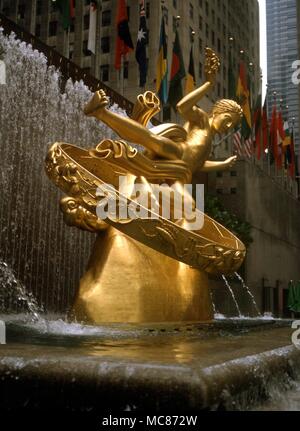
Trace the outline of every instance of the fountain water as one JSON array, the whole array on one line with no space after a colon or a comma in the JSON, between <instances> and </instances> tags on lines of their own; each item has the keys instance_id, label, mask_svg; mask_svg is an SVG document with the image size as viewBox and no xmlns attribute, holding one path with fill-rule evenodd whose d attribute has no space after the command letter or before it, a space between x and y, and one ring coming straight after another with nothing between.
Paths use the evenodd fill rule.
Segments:
<instances>
[{"instance_id":1,"label":"fountain water","mask_svg":"<svg viewBox=\"0 0 300 431\"><path fill-rule=\"evenodd\" d=\"M227 279L223 274L222 277L222 278L225 283L225 284L229 291L236 308L237 312L239 317L242 317L242 313L241 312L237 301L233 291L230 285L228 280Z\"/></svg>"},{"instance_id":2,"label":"fountain water","mask_svg":"<svg viewBox=\"0 0 300 431\"><path fill-rule=\"evenodd\" d=\"M17 280L13 272L6 263L0 260L0 308L1 312L17 311L20 312L25 308L31 321L36 321L41 320L40 314L44 310L38 306L37 302L31 292L27 292L25 287Z\"/></svg>"},{"instance_id":3,"label":"fountain water","mask_svg":"<svg viewBox=\"0 0 300 431\"><path fill-rule=\"evenodd\" d=\"M256 311L258 316L261 316L261 314L257 304L255 300L255 298L249 287L245 282L241 275L236 272L234 273L237 278L241 283L243 287L247 292L247 293L249 296Z\"/></svg>"},{"instance_id":4,"label":"fountain water","mask_svg":"<svg viewBox=\"0 0 300 431\"><path fill-rule=\"evenodd\" d=\"M30 287L39 304L43 304L46 308L59 311L67 308L74 295L74 291L84 270L93 240L93 235L74 229L66 231L58 206L59 192L53 188L44 174L44 157L49 144L56 141L77 142L83 147L98 143L104 136L113 138L113 133L105 126L85 117L82 112L82 108L91 95L90 90L81 82L68 81L62 94L60 72L53 67L47 67L47 57L16 39L13 34L6 38L0 29L0 45L4 50L4 58L7 74L6 85L0 85L0 142L1 147L0 186L1 203L0 210L0 258L7 262L23 285ZM116 105L111 108L125 115Z\"/></svg>"}]
</instances>

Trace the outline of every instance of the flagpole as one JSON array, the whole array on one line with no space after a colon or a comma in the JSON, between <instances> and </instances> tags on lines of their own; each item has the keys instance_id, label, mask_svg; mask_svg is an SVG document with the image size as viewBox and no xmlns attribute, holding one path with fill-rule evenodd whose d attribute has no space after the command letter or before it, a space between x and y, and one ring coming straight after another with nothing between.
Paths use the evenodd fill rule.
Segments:
<instances>
[{"instance_id":1,"label":"flagpole","mask_svg":"<svg viewBox=\"0 0 300 431\"><path fill-rule=\"evenodd\" d=\"M176 17L176 28L177 32L179 28L179 25L181 17L182 16L178 15ZM176 123L180 122L179 121L179 117L177 109L176 111Z\"/></svg>"},{"instance_id":2,"label":"flagpole","mask_svg":"<svg viewBox=\"0 0 300 431\"><path fill-rule=\"evenodd\" d=\"M159 119L162 124L163 121L163 116L164 104L161 100L161 108L159 114ZM161 0L161 17L160 21L162 21L164 14L164 10L165 0Z\"/></svg>"}]
</instances>

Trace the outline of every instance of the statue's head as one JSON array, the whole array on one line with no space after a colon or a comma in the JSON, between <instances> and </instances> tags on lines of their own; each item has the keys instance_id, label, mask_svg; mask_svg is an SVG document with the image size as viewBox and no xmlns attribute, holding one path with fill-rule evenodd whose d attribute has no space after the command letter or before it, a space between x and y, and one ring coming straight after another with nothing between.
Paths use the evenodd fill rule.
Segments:
<instances>
[{"instance_id":1,"label":"statue's head","mask_svg":"<svg viewBox=\"0 0 300 431\"><path fill-rule=\"evenodd\" d=\"M214 106L211 113L212 122L212 126L217 133L226 133L231 129L239 124L243 116L243 112L241 106L232 100L224 99L217 102Z\"/></svg>"}]
</instances>

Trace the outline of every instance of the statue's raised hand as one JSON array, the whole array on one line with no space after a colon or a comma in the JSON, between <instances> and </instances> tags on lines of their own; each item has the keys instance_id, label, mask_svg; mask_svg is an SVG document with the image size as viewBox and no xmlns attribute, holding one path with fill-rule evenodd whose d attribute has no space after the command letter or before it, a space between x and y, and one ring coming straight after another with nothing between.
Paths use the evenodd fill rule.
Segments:
<instances>
[{"instance_id":1,"label":"statue's raised hand","mask_svg":"<svg viewBox=\"0 0 300 431\"><path fill-rule=\"evenodd\" d=\"M205 72L206 80L211 83L214 84L217 72L219 71L220 66L220 62L219 58L214 51L210 48L206 48L205 53L206 57L205 64Z\"/></svg>"},{"instance_id":2,"label":"statue's raised hand","mask_svg":"<svg viewBox=\"0 0 300 431\"><path fill-rule=\"evenodd\" d=\"M100 91L95 92L92 98L89 103L85 106L84 111L85 115L91 116L96 112L101 109L102 109L109 105L109 99L106 94L104 90L98 90Z\"/></svg>"}]
</instances>

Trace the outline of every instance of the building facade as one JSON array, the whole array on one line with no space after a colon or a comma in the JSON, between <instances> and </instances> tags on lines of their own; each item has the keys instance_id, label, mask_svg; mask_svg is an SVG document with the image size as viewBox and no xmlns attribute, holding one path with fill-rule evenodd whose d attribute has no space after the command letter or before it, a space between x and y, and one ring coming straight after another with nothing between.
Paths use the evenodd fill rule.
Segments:
<instances>
[{"instance_id":1,"label":"building facade","mask_svg":"<svg viewBox=\"0 0 300 431\"><path fill-rule=\"evenodd\" d=\"M300 113L299 109L300 105L299 90L299 86L295 85L292 80L292 75L294 71L292 67L293 62L299 58L298 52L299 48L298 29L297 6L299 9L299 3L295 0L266 0L267 24L267 49L268 71L268 97L269 117L276 98L277 108L281 105L284 118L288 120L291 128L294 123L294 131L296 150L299 154L299 117Z\"/></svg>"},{"instance_id":2,"label":"building facade","mask_svg":"<svg viewBox=\"0 0 300 431\"><path fill-rule=\"evenodd\" d=\"M206 45L212 47L220 57L222 65L217 80L215 90L209 95L204 103L208 106L219 98L228 97L229 87L228 78L229 52L232 51L233 65L237 77L239 60L243 58L248 67L249 76L253 99L258 91L260 83L259 50L259 9L257 0L247 0L242 2L238 0L152 0L145 3L149 41L147 49L148 63L147 89L156 90L156 64L158 55L159 37L162 13L164 13L168 46L168 67L170 75L173 46L177 16L181 17L179 23L179 34L186 70L188 69L190 49L193 39L196 84L200 85L204 79L204 54ZM64 32L55 0L0 0L0 11L56 49L61 53L123 95L133 101L143 89L139 88L139 74L134 52L130 54L124 63L123 74L114 69L116 35L116 28L117 0L98 0L97 19L96 53L92 54L87 48L89 27L89 0L76 0L75 15L69 30ZM139 22L139 2L135 0L127 0L130 30L134 44L136 44ZM165 118L171 117L168 107L165 111ZM195 32L194 39L191 32Z\"/></svg>"}]
</instances>

